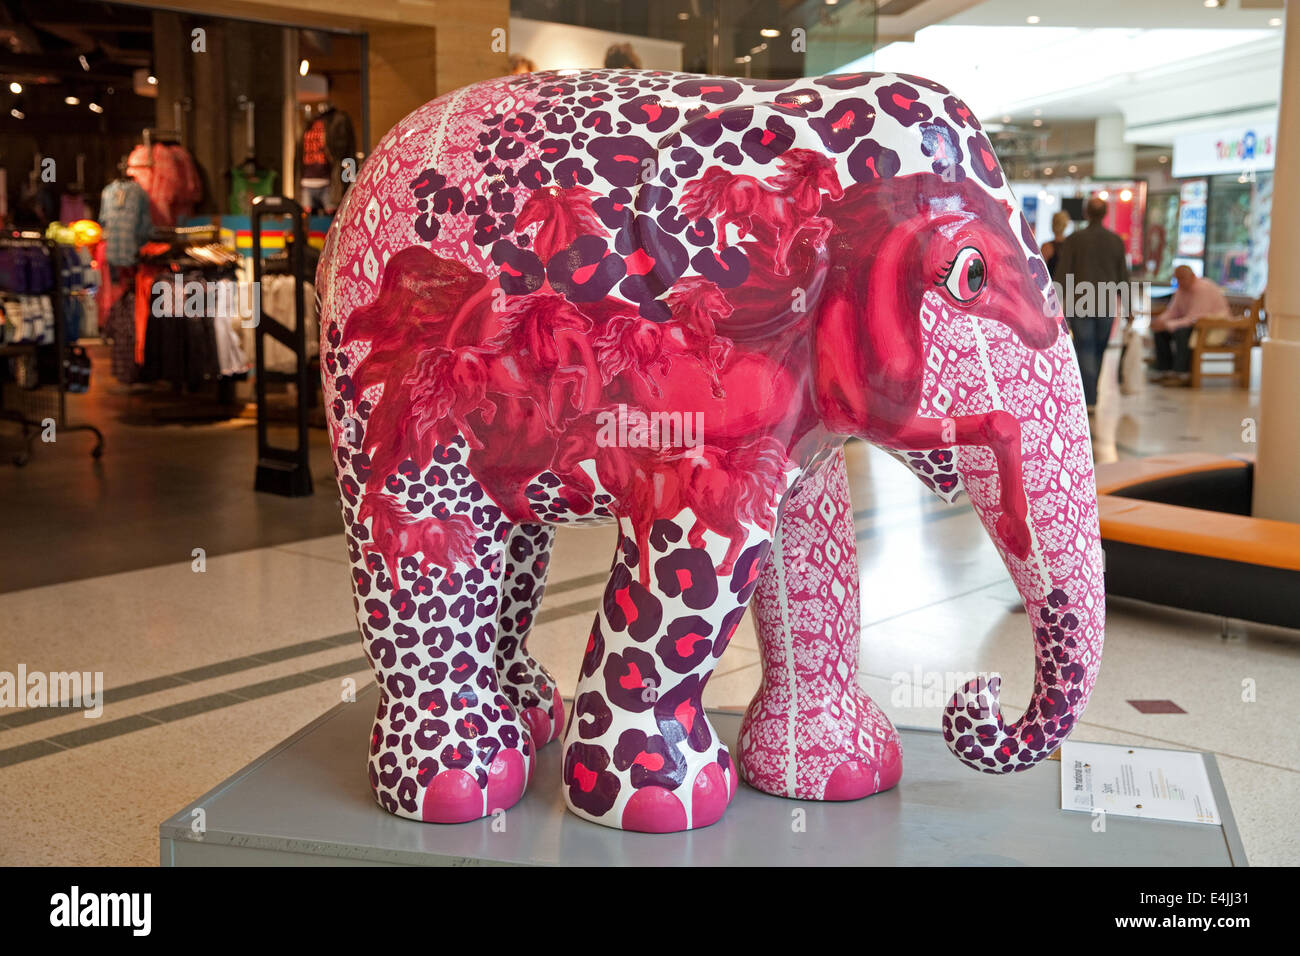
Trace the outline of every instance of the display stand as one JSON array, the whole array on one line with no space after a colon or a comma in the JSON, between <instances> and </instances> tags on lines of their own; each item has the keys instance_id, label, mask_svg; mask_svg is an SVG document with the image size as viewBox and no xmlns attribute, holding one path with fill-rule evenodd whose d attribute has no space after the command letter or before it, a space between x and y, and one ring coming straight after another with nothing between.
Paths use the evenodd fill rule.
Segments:
<instances>
[{"instance_id":1,"label":"display stand","mask_svg":"<svg viewBox=\"0 0 1300 956\"><path fill-rule=\"evenodd\" d=\"M1245 865L1246 858L1213 755L1204 755L1223 825L1216 826L1109 817L1104 833L1094 832L1090 814L1060 810L1059 764L1049 763L1029 773L993 778L972 772L951 756L937 731L902 729L904 776L895 790L851 803L820 803L769 796L743 784L721 822L698 831L656 835L624 832L586 822L565 810L560 781L562 744L543 748L525 798L501 816L458 825L426 824L394 816L377 806L364 771L377 690L372 684L353 702L337 706L160 825L161 865L788 865ZM710 711L711 721L733 750L740 723L738 712Z\"/></svg>"},{"instance_id":2,"label":"display stand","mask_svg":"<svg viewBox=\"0 0 1300 956\"><path fill-rule=\"evenodd\" d=\"M293 329L262 311L254 331L257 416L258 460L254 490L294 497L312 495L313 489L309 460L308 427L309 404L314 393L314 384L309 383L309 363L304 316L305 253L307 241L305 217L301 206L291 199L280 196L258 196L253 199L251 217L253 280L255 288L260 288L262 279L261 220L267 216L292 219L293 239L290 262L295 282L295 323ZM265 338L268 334L293 352L296 360L292 379L296 387L297 448L273 447L268 440L267 370L265 364Z\"/></svg>"}]
</instances>

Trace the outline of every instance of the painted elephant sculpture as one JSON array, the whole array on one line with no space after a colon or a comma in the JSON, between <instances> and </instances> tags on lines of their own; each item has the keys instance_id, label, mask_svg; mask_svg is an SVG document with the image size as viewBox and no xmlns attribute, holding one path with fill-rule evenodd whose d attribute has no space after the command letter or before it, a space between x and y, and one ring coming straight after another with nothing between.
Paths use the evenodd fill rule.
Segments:
<instances>
[{"instance_id":1,"label":"painted elephant sculpture","mask_svg":"<svg viewBox=\"0 0 1300 956\"><path fill-rule=\"evenodd\" d=\"M1022 593L1032 630L1036 682L1020 720L1003 720L997 679L966 684L944 710L943 736L960 761L991 774L1027 769L1054 752L1079 718L1096 678L1103 638L1104 600L1091 450L1077 364L1036 245L976 116L943 86L911 75L860 73L775 82L603 69L533 74L485 82L440 97L399 122L364 164L332 227L319 268L324 388L351 560L356 614L381 697L370 743L369 779L381 805L397 815L437 822L464 822L510 806L523 796L539 748L562 735L564 799L576 815L611 827L658 832L704 827L720 819L743 776L762 791L807 799L850 800L895 786L902 770L897 732L857 684L859 618L855 538L841 445L852 435L890 451L945 500L965 491ZM591 630L566 730L557 683L528 652L526 640L542 597L555 525L617 523L613 565ZM702 691L753 598L765 672L733 756L703 712Z\"/></svg>"}]
</instances>

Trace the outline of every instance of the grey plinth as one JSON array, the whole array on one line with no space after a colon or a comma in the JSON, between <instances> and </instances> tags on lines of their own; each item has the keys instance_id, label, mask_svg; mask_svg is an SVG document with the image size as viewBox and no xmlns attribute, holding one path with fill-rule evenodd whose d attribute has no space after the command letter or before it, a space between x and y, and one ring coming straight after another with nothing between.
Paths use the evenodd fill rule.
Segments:
<instances>
[{"instance_id":1,"label":"grey plinth","mask_svg":"<svg viewBox=\"0 0 1300 956\"><path fill-rule=\"evenodd\" d=\"M1091 815L1060 810L1059 764L1049 763L1027 773L995 778L972 772L950 755L937 731L903 729L904 774L895 790L852 803L816 803L773 797L743 785L721 822L697 832L657 835L621 832L584 821L566 811L561 794L561 745L544 747L526 797L502 817L458 825L426 824L392 816L377 805L367 782L366 757L377 688L370 686L354 703L340 704L159 826L162 865L1019 865L1246 865L1245 856L1213 756L1204 755L1223 823L1222 827L1108 817L1104 833L1093 832ZM717 710L710 715L719 733L734 746L741 715Z\"/></svg>"}]
</instances>

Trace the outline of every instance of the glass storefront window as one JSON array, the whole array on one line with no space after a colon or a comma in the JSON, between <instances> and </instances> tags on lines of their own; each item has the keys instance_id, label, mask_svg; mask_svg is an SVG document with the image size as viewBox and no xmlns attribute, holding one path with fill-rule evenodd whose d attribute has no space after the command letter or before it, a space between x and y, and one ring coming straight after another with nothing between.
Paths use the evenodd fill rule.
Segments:
<instances>
[{"instance_id":1,"label":"glass storefront window","mask_svg":"<svg viewBox=\"0 0 1300 956\"><path fill-rule=\"evenodd\" d=\"M1252 174L1215 176L1211 178L1208 207L1205 275L1231 294L1256 296L1263 292L1266 280L1268 232L1271 214L1272 172Z\"/></svg>"},{"instance_id":2,"label":"glass storefront window","mask_svg":"<svg viewBox=\"0 0 1300 956\"><path fill-rule=\"evenodd\" d=\"M861 1L792 3L787 0L657 0L653 3L633 4L618 0L577 0L571 3L554 0L511 0L511 18L568 25L622 35L637 54L637 37L680 44L680 71L762 79L790 79L836 72L874 52L876 37L876 4ZM602 63L590 62L572 66L598 67Z\"/></svg>"}]
</instances>

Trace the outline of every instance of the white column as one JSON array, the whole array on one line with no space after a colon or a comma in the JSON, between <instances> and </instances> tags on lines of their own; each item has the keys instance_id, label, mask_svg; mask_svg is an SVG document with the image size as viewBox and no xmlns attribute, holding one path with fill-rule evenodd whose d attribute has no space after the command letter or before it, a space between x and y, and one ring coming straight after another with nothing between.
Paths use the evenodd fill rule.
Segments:
<instances>
[{"instance_id":1,"label":"white column","mask_svg":"<svg viewBox=\"0 0 1300 956\"><path fill-rule=\"evenodd\" d=\"M1124 141L1126 123L1123 114L1112 114L1099 117L1096 121L1094 139L1094 178L1123 179L1132 177L1135 172L1135 145Z\"/></svg>"},{"instance_id":2,"label":"white column","mask_svg":"<svg viewBox=\"0 0 1300 956\"><path fill-rule=\"evenodd\" d=\"M1259 439L1253 498L1254 516L1300 523L1300 269L1295 268L1300 256L1300 2L1289 0L1286 20L1282 87L1279 106L1277 154L1275 165L1266 302L1270 327L1262 351Z\"/></svg>"}]
</instances>

